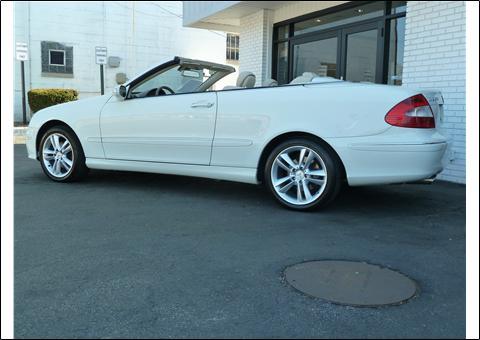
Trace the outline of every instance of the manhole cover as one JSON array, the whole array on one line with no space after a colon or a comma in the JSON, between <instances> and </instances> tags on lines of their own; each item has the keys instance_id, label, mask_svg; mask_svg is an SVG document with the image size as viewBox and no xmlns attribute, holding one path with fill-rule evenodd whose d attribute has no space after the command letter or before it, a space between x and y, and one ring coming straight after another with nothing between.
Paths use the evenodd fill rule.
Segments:
<instances>
[{"instance_id":1,"label":"manhole cover","mask_svg":"<svg viewBox=\"0 0 480 340\"><path fill-rule=\"evenodd\" d=\"M336 303L355 306L375 306L401 303L413 297L417 291L417 286L415 282L407 277L395 271L366 263L343 261L312 261L291 266L285 270L285 278L293 287L306 294Z\"/></svg>"}]
</instances>

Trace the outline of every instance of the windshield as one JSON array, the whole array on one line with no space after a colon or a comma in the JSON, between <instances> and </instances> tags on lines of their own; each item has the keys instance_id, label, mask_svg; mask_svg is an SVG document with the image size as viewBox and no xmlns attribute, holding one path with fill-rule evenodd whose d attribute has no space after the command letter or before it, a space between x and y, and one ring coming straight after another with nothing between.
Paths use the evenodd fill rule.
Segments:
<instances>
[{"instance_id":1,"label":"windshield","mask_svg":"<svg viewBox=\"0 0 480 340\"><path fill-rule=\"evenodd\" d=\"M151 76L145 79L131 89L130 96L132 98L136 98L152 96L198 92L206 91L206 88L201 87L210 79L219 72L206 67L198 66L190 66L177 64L166 68Z\"/></svg>"}]
</instances>

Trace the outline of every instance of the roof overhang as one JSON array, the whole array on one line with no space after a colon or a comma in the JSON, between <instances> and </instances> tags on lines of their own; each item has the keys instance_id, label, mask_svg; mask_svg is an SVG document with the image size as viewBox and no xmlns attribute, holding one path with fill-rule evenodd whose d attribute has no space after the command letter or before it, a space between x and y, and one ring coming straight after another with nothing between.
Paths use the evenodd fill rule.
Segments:
<instances>
[{"instance_id":1,"label":"roof overhang","mask_svg":"<svg viewBox=\"0 0 480 340\"><path fill-rule=\"evenodd\" d=\"M185 1L183 4L183 26L190 27L217 30L232 32L238 32L241 18L257 12L262 9L269 9L274 10L295 1Z\"/></svg>"}]
</instances>

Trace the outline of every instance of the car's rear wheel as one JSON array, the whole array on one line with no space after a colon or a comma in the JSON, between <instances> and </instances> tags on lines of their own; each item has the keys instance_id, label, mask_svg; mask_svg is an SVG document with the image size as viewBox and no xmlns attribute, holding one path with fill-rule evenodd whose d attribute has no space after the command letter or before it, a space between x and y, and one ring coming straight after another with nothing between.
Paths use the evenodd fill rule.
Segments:
<instances>
[{"instance_id":1,"label":"car's rear wheel","mask_svg":"<svg viewBox=\"0 0 480 340\"><path fill-rule=\"evenodd\" d=\"M57 182L66 182L78 180L82 178L87 174L88 170L85 164L85 157L80 142L74 133L69 129L63 126L56 126L49 129L43 136L40 142L39 149L39 159L43 170L48 177Z\"/></svg>"},{"instance_id":2,"label":"car's rear wheel","mask_svg":"<svg viewBox=\"0 0 480 340\"><path fill-rule=\"evenodd\" d=\"M285 142L277 146L271 153L266 162L265 175L265 181L273 195L280 203L289 208L297 210L310 210L320 208L328 204L337 196L342 184L342 168L337 159L329 149L320 144L308 139L299 138Z\"/></svg>"}]
</instances>

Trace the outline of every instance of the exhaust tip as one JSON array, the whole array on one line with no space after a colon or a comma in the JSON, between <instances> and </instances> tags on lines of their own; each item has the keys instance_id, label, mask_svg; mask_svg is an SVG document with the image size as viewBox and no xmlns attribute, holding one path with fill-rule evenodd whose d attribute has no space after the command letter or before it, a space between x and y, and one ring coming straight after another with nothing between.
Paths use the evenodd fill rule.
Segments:
<instances>
[{"instance_id":1,"label":"exhaust tip","mask_svg":"<svg viewBox=\"0 0 480 340\"><path fill-rule=\"evenodd\" d=\"M432 184L436 179L437 175L434 175L430 177L422 180L411 182L407 183L410 184Z\"/></svg>"}]
</instances>

